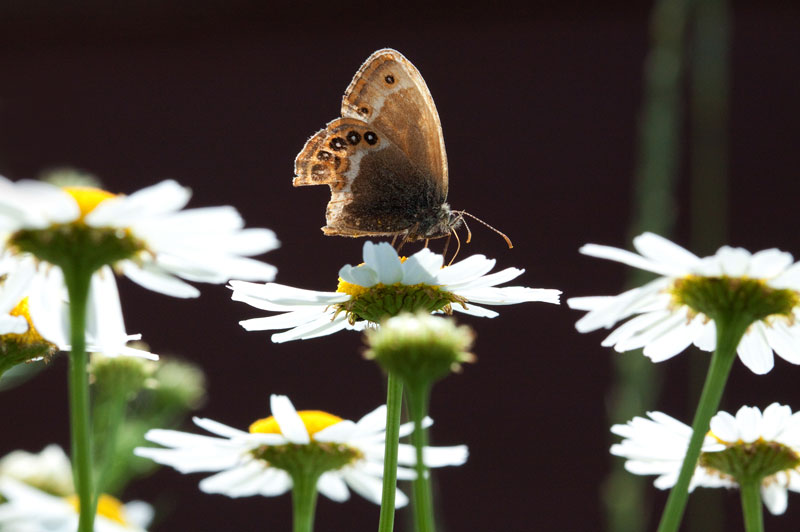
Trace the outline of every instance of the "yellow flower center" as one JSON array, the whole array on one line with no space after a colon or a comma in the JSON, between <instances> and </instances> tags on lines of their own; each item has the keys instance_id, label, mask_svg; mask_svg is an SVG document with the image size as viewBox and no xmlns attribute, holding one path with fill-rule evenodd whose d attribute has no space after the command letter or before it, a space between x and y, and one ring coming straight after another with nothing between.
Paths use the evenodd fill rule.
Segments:
<instances>
[{"instance_id":1,"label":"yellow flower center","mask_svg":"<svg viewBox=\"0 0 800 532\"><path fill-rule=\"evenodd\" d=\"M350 283L343 280L340 277L338 281L337 292L338 292L347 294L354 298L358 297L363 294L369 291L371 287L366 287L359 285ZM384 286L380 284L376 286Z\"/></svg>"},{"instance_id":2,"label":"yellow flower center","mask_svg":"<svg viewBox=\"0 0 800 532\"><path fill-rule=\"evenodd\" d=\"M28 324L28 330L24 333L18 334L10 333L3 336L27 345L38 343L46 342L34 327L29 311L28 298L24 297L10 312L10 315L15 316L21 316L25 318Z\"/></svg>"},{"instance_id":3,"label":"yellow flower center","mask_svg":"<svg viewBox=\"0 0 800 532\"><path fill-rule=\"evenodd\" d=\"M116 195L100 189L92 187L65 187L62 189L75 199L80 209L80 217L78 221L83 221L86 215L93 211L99 204L108 199L116 197Z\"/></svg>"},{"instance_id":4,"label":"yellow flower center","mask_svg":"<svg viewBox=\"0 0 800 532\"><path fill-rule=\"evenodd\" d=\"M342 421L342 418L326 412L317 410L306 410L297 412L300 417L310 436L326 428ZM276 420L272 415L268 417L260 419L252 423L249 428L249 433L261 433L282 434L279 426Z\"/></svg>"},{"instance_id":5,"label":"yellow flower center","mask_svg":"<svg viewBox=\"0 0 800 532\"><path fill-rule=\"evenodd\" d=\"M125 517L125 511L124 506L119 500L112 496L105 494L101 494L98 499L97 508L97 515L101 516L125 526L130 526ZM77 495L71 495L65 499L72 505L76 512L80 512L80 504Z\"/></svg>"}]
</instances>

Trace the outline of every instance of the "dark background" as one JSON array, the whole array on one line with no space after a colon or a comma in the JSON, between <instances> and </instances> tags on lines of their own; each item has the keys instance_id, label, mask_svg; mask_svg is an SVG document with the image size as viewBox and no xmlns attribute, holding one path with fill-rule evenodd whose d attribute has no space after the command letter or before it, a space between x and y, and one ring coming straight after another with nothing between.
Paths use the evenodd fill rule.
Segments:
<instances>
[{"instance_id":1,"label":"dark background","mask_svg":"<svg viewBox=\"0 0 800 532\"><path fill-rule=\"evenodd\" d=\"M450 204L479 216L509 234L516 245L512 251L494 234L473 223L473 243L461 251L497 257L498 267L525 267L518 284L564 290L566 297L619 293L629 270L621 265L580 256L576 251L586 241L628 247L644 59L648 48L648 5L570 3L487 10L460 3L430 8L414 1L388 6L373 2L296 3L294 8L241 0L230 2L90 2L79 8L40 2L0 2L0 172L13 179L33 177L49 167L69 165L97 174L112 192L131 192L171 176L195 191L190 206L235 204L250 225L273 228L283 245L264 259L279 268L278 283L332 291L341 265L360 262L362 240L322 236L328 187L292 189L293 159L309 136L338 115L341 95L362 62L375 48L396 47L418 67L434 96L443 126L450 166ZM458 318L476 329L478 362L436 386L432 400L433 443L470 445L468 465L436 472L443 525L450 531L602 530L603 516L599 493L613 459L607 453L611 437L606 406L614 357L625 356L599 346L603 334L578 335L573 326L581 313L541 303L501 308L497 319ZM280 345L271 344L268 333L245 333L236 321L263 314L230 300L227 288L203 285L200 300L179 300L149 292L122 279L120 283L129 332L142 332L154 352L179 354L200 363L209 376L210 400L199 414L242 428L267 413L269 393L287 393L299 409L322 409L355 420L384 401L383 378L373 364L361 359L362 339L355 333ZM800 255L797 227L800 38L797 10L775 5L735 8L731 91L729 241L754 251L774 246ZM153 530L289 530L290 497L233 499L200 493L196 486L202 475L182 475L165 468L148 480L133 485L126 496L173 508ZM49 442L68 443L64 357L24 386L2 394L0 455L18 447L37 451ZM799 369L777 358L775 370L760 378L736 363L722 406L733 412L744 402L764 407L776 399L800 410ZM694 403L685 386L690 358L706 360L709 355L690 352L658 365L664 388L658 402L643 408L664 410L688 423ZM374 530L379 508L355 496L343 505L319 498L317 531ZM676 241L687 246L691 232L685 174L679 184ZM800 496L791 495L788 513L781 518L765 517L768 530L796 530L800 519ZM737 492L725 494L726 530L741 530ZM647 485L655 509L662 507L666 495Z\"/></svg>"}]
</instances>

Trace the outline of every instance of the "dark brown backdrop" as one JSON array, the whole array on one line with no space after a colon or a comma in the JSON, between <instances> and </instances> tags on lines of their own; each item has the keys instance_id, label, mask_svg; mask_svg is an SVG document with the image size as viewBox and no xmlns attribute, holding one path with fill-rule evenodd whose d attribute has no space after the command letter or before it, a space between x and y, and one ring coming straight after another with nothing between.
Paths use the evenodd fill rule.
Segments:
<instances>
[{"instance_id":1,"label":"dark brown backdrop","mask_svg":"<svg viewBox=\"0 0 800 532\"><path fill-rule=\"evenodd\" d=\"M490 11L455 4L434 8L411 2L389 8L373 2L310 4L289 8L241 0L236 2L92 3L81 9L42 2L0 4L0 172L11 178L33 177L44 168L68 164L96 173L111 191L130 192L170 176L194 189L193 206L234 204L250 225L274 228L284 245L265 259L279 268L277 282L323 290L334 289L339 266L360 261L361 240L324 237L319 230L329 193L325 187L294 190L291 185L293 159L309 136L338 114L341 95L359 65L375 49L388 46L401 50L425 76L440 113L450 161L451 205L482 217L514 238L515 248L508 251L500 238L476 225L472 243L461 254L482 253L498 258L498 267L525 267L520 284L563 289L566 296L619 293L627 272L624 267L577 255L578 246L589 241L627 247L637 113L642 97L642 67L647 48L647 8L530 5L522 10ZM497 320L462 319L476 328L478 363L439 385L433 395L434 444L468 443L471 453L467 466L436 473L443 521L449 531L601 530L602 516L598 493L609 468L610 421L605 409L615 352L600 347L601 333L579 336L572 325L581 314L541 303L502 308ZM272 344L267 333L245 333L236 322L260 313L230 300L227 288L203 285L200 300L183 301L152 293L121 280L128 330L142 333L155 352L182 354L200 363L210 376L210 401L199 414L241 427L266 413L269 393L287 393L299 408L321 408L349 418L358 418L384 401L382 379L376 367L360 358L361 340L356 333L281 345ZM734 28L731 139L730 243L756 250L774 246L800 254L796 225L798 149L798 11L737 8ZM131 488L129 494L173 509L153 530L289 530L290 498L234 500L198 492L199 475L184 476L166 469ZM0 452L68 442L64 359L23 387L2 394ZM774 372L758 378L736 364L723 405L734 410L745 401L763 407L776 399L800 409L799 369L778 359ZM319 500L318 531L372 530L379 510L356 496L345 505ZM690 420L685 380L689 357L708 357L694 352L659 365L665 392L654 408ZM787 516L766 519L769 530L795 530L800 519L800 496L791 495ZM683 178L676 241L686 244L690 230ZM737 493L727 494L728 530L741 530ZM665 495L647 488L659 508Z\"/></svg>"}]
</instances>

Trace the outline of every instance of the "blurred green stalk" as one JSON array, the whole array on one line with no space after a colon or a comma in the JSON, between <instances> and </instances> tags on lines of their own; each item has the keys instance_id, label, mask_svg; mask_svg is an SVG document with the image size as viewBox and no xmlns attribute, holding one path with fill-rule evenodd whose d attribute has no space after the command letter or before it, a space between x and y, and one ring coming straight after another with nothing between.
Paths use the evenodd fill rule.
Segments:
<instances>
[{"instance_id":1,"label":"blurred green stalk","mask_svg":"<svg viewBox=\"0 0 800 532\"><path fill-rule=\"evenodd\" d=\"M644 65L644 93L639 121L639 151L634 187L634 212L631 227L631 237L649 230L669 238L673 228L676 211L674 196L681 157L680 145L683 108L681 85L683 71L684 39L690 0L658 0L654 5L650 23L651 48ZM609 416L612 423L622 423L653 408L660 389L660 383L652 363L638 351L615 356L615 382L609 397ZM650 480L625 472L620 461L613 461L613 472L608 477L604 491L607 530L618 532L639 532L646 529L650 512L645 497ZM630 285L640 285L648 279L642 273L632 275Z\"/></svg>"},{"instance_id":2,"label":"blurred green stalk","mask_svg":"<svg viewBox=\"0 0 800 532\"><path fill-rule=\"evenodd\" d=\"M690 91L690 121L691 141L690 168L691 172L690 197L692 250L699 255L711 254L727 241L727 211L728 137L730 13L726 0L702 0L695 3L692 12L692 37ZM699 501L688 506L686 518L688 530L695 532L723 532L722 508L724 493L720 490L700 490L692 496ZM690 357L689 405L699 396L707 368L706 357Z\"/></svg>"}]
</instances>

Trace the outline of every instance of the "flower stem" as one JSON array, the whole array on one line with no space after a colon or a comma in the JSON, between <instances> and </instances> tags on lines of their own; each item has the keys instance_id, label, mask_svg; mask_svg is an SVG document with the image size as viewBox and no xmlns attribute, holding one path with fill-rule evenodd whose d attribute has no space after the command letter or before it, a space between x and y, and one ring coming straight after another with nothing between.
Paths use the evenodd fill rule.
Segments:
<instances>
[{"instance_id":1,"label":"flower stem","mask_svg":"<svg viewBox=\"0 0 800 532\"><path fill-rule=\"evenodd\" d=\"M317 495L317 482L320 475L306 474L300 473L292 475L293 486L292 490L293 510L293 532L312 532L313 528Z\"/></svg>"},{"instance_id":2,"label":"flower stem","mask_svg":"<svg viewBox=\"0 0 800 532\"><path fill-rule=\"evenodd\" d=\"M708 432L711 418L717 411L732 364L736 357L736 350L741 339L752 320L748 316L734 314L728 319L715 319L717 334L717 348L712 357L693 423L693 431L678 479L670 493L657 532L676 532L680 524L688 498L688 489L691 479L695 472L703 441Z\"/></svg>"},{"instance_id":3,"label":"flower stem","mask_svg":"<svg viewBox=\"0 0 800 532\"><path fill-rule=\"evenodd\" d=\"M746 532L763 532L763 514L761 497L760 492L760 481L756 479L745 481L740 483L740 494L745 527Z\"/></svg>"},{"instance_id":4,"label":"flower stem","mask_svg":"<svg viewBox=\"0 0 800 532\"><path fill-rule=\"evenodd\" d=\"M71 351L69 359L69 383L71 438L73 472L75 479L75 487L79 501L80 514L78 532L92 532L95 514L95 504L93 487L92 456L90 428L89 390L87 368L87 357L85 336L87 305L92 272L85 272L79 268L71 269L64 268L64 278L70 301Z\"/></svg>"},{"instance_id":5,"label":"flower stem","mask_svg":"<svg viewBox=\"0 0 800 532\"><path fill-rule=\"evenodd\" d=\"M410 437L416 451L416 459L415 468L417 475L413 483L413 504L415 528L416 532L431 532L435 531L430 473L424 462L423 452L428 443L427 430L422 427L422 423L428 412L428 408L431 385L423 382L419 386L407 384L407 399L410 416L414 424L414 430Z\"/></svg>"},{"instance_id":6,"label":"flower stem","mask_svg":"<svg viewBox=\"0 0 800 532\"><path fill-rule=\"evenodd\" d=\"M379 532L392 532L394 523L396 485L400 418L401 417L403 382L394 372L388 372L387 385L387 416L385 438L384 471L379 524Z\"/></svg>"}]
</instances>

